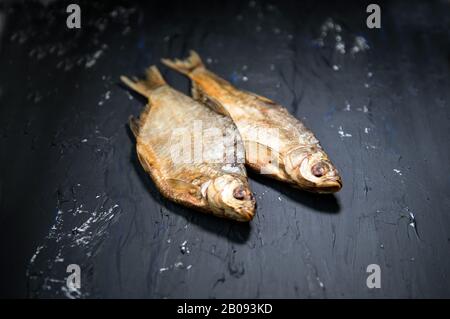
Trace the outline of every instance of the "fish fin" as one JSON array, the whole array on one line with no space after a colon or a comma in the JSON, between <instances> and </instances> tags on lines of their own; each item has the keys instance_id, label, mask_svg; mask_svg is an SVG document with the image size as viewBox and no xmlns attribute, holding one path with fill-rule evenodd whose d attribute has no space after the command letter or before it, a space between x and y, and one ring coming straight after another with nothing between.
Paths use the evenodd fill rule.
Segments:
<instances>
[{"instance_id":1,"label":"fish fin","mask_svg":"<svg viewBox=\"0 0 450 319\"><path fill-rule=\"evenodd\" d=\"M192 184L183 180L176 178L164 178L164 185L165 191L162 192L164 196L179 204L205 212L209 212L207 202L202 195L200 187Z\"/></svg>"},{"instance_id":2,"label":"fish fin","mask_svg":"<svg viewBox=\"0 0 450 319\"><path fill-rule=\"evenodd\" d=\"M129 119L129 126L134 136L137 138L139 134L140 124L139 125L139 120L132 116L130 116Z\"/></svg>"},{"instance_id":3,"label":"fish fin","mask_svg":"<svg viewBox=\"0 0 450 319\"><path fill-rule=\"evenodd\" d=\"M163 175L160 170L160 167L157 160L155 153L153 149L150 145L141 143L138 141L136 148L137 153L139 161L144 170L148 173L155 184L162 194L164 196L170 198L171 196L170 188L168 186Z\"/></svg>"},{"instance_id":4,"label":"fish fin","mask_svg":"<svg viewBox=\"0 0 450 319\"><path fill-rule=\"evenodd\" d=\"M198 101L202 98L200 90L194 81L192 81L191 88L191 94L193 98L194 99Z\"/></svg>"},{"instance_id":5,"label":"fish fin","mask_svg":"<svg viewBox=\"0 0 450 319\"><path fill-rule=\"evenodd\" d=\"M199 187L192 184L183 180L175 178L169 178L164 181L171 187L171 189L178 191L183 194L187 195L187 194L191 195L200 194L200 189Z\"/></svg>"},{"instance_id":6,"label":"fish fin","mask_svg":"<svg viewBox=\"0 0 450 319\"><path fill-rule=\"evenodd\" d=\"M166 85L166 83L164 79L156 66L152 66L146 70L146 80L145 82L147 86L151 89L155 89L161 86Z\"/></svg>"},{"instance_id":7,"label":"fish fin","mask_svg":"<svg viewBox=\"0 0 450 319\"><path fill-rule=\"evenodd\" d=\"M241 90L244 92L250 96L251 96L267 105L269 107L277 106L278 104L268 98L257 94L252 92Z\"/></svg>"},{"instance_id":8,"label":"fish fin","mask_svg":"<svg viewBox=\"0 0 450 319\"><path fill-rule=\"evenodd\" d=\"M148 98L150 98L151 92L152 91L161 86L166 85L166 83L163 78L156 66L150 66L146 71L146 79L142 80L134 81L125 76L121 76L120 79L129 87L135 91Z\"/></svg>"},{"instance_id":9,"label":"fish fin","mask_svg":"<svg viewBox=\"0 0 450 319\"><path fill-rule=\"evenodd\" d=\"M144 169L149 175L163 196L177 203L206 212L209 212L207 204L201 194L200 187L176 178L167 178L162 172L157 158L153 149L150 145L137 142L137 153L139 161Z\"/></svg>"},{"instance_id":10,"label":"fish fin","mask_svg":"<svg viewBox=\"0 0 450 319\"><path fill-rule=\"evenodd\" d=\"M284 181L290 177L284 173L284 162L282 156L276 151L270 147L261 143L254 141L250 141L246 140L248 141L244 141L246 152L246 165L250 168L258 173L283 181Z\"/></svg>"},{"instance_id":11,"label":"fish fin","mask_svg":"<svg viewBox=\"0 0 450 319\"><path fill-rule=\"evenodd\" d=\"M189 57L186 58L182 60L177 59L173 60L167 59L161 59L161 62L167 66L173 69L189 76L195 69L199 68L204 67L204 65L200 57L195 51L191 50L190 53Z\"/></svg>"},{"instance_id":12,"label":"fish fin","mask_svg":"<svg viewBox=\"0 0 450 319\"><path fill-rule=\"evenodd\" d=\"M195 82L192 82L192 86L191 93L193 98L199 102L207 106L211 109L217 113L230 117L229 113L223 105L217 100L216 99L205 94L198 85L197 86Z\"/></svg>"}]
</instances>

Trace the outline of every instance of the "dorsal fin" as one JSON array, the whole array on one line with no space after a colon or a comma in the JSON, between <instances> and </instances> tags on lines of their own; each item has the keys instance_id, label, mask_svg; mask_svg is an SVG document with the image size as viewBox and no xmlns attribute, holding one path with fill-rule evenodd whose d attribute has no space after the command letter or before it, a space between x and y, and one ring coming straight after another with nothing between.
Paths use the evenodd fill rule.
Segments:
<instances>
[{"instance_id":1,"label":"dorsal fin","mask_svg":"<svg viewBox=\"0 0 450 319\"><path fill-rule=\"evenodd\" d=\"M193 81L192 84L191 92L194 99L207 106L211 109L217 113L230 117L230 115L228 111L222 104L212 97L205 94L199 86Z\"/></svg>"}]
</instances>

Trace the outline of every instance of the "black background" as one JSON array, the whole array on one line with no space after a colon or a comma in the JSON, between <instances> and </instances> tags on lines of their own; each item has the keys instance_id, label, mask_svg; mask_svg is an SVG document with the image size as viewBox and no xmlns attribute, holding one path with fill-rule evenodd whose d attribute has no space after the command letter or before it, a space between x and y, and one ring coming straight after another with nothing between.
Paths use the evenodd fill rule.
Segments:
<instances>
[{"instance_id":1,"label":"black background","mask_svg":"<svg viewBox=\"0 0 450 319\"><path fill-rule=\"evenodd\" d=\"M382 29L366 28L366 2L334 1L221 1L79 2L82 12L82 30L66 29L66 2L34 1L1 3L0 22L0 294L4 297L248 298L385 298L450 297L450 200L449 139L450 1L379 1L382 11ZM240 87L276 100L305 122L315 133L343 176L344 188L335 197L308 194L250 173L250 179L258 204L257 216L250 224L240 224L197 213L164 200L137 162L133 139L126 125L129 114L138 115L146 101L124 89L118 82L119 75L140 75L146 66L159 63L161 57L184 57L191 48L197 50L213 71ZM336 33L329 32L323 47L317 45L322 25L329 18L343 27L340 33L348 51L344 55L334 49ZM80 264L83 282L79 294L64 291L67 264ZM168 83L188 94L187 79L159 65ZM368 264L379 264L382 272L380 289L367 289ZM364 37L371 48L352 55L351 51L356 36ZM179 248L185 240L189 254Z\"/></svg>"}]
</instances>

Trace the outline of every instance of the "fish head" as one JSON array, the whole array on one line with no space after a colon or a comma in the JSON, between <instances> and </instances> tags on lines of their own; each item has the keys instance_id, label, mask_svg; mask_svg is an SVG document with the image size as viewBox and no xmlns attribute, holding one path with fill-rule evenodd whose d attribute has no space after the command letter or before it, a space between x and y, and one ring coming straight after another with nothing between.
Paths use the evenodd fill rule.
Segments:
<instances>
[{"instance_id":1,"label":"fish head","mask_svg":"<svg viewBox=\"0 0 450 319\"><path fill-rule=\"evenodd\" d=\"M202 191L206 196L210 207L215 214L224 217L230 218L239 221L249 221L254 217L256 202L248 184L232 174L227 174L218 177L210 181Z\"/></svg>"},{"instance_id":2,"label":"fish head","mask_svg":"<svg viewBox=\"0 0 450 319\"><path fill-rule=\"evenodd\" d=\"M290 152L288 154L285 160L285 168L287 173L296 185L303 189L319 193L333 193L339 191L342 187L342 180L338 171L331 162L326 154L321 147L315 146L297 148Z\"/></svg>"}]
</instances>

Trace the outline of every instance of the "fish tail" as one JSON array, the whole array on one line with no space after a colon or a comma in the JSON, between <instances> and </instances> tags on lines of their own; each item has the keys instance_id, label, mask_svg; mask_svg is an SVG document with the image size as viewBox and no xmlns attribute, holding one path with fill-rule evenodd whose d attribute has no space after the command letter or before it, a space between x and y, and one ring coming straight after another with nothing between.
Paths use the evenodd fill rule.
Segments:
<instances>
[{"instance_id":1,"label":"fish tail","mask_svg":"<svg viewBox=\"0 0 450 319\"><path fill-rule=\"evenodd\" d=\"M149 98L152 91L161 86L166 85L166 83L161 74L156 66L150 66L146 71L146 79L142 80L134 81L125 76L121 76L120 79L129 87L140 94Z\"/></svg>"},{"instance_id":2,"label":"fish tail","mask_svg":"<svg viewBox=\"0 0 450 319\"><path fill-rule=\"evenodd\" d=\"M204 65L200 57L195 51L191 50L188 58L181 60L177 59L173 60L167 59L161 59L162 63L169 67L189 76L195 69L202 67L204 67Z\"/></svg>"}]
</instances>

